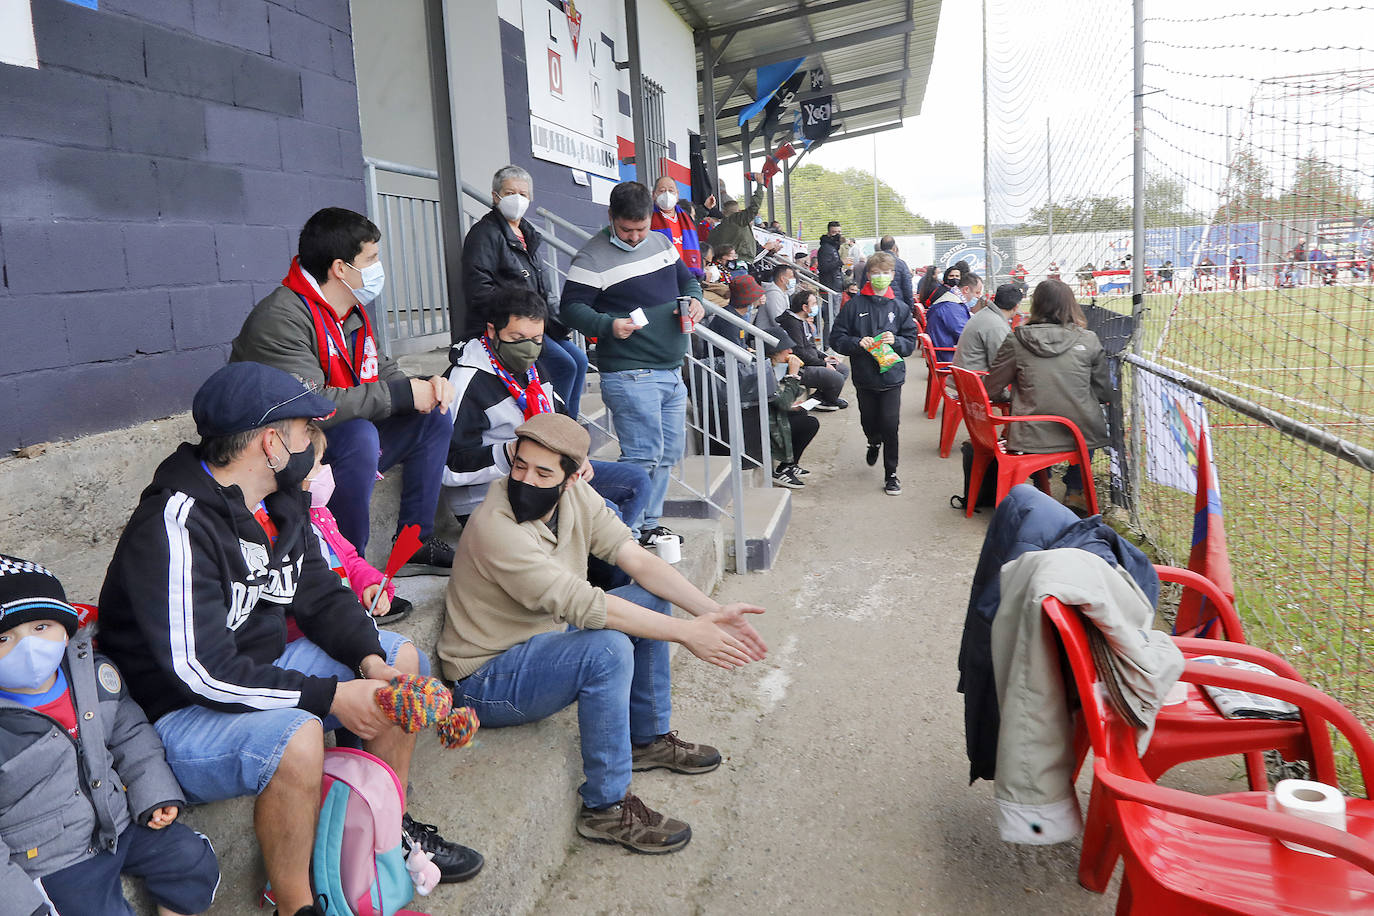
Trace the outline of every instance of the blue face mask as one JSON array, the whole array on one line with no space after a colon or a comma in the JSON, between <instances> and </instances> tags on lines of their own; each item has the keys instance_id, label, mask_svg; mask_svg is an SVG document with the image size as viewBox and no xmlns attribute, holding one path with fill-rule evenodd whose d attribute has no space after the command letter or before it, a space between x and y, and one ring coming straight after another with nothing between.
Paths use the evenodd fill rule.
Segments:
<instances>
[{"instance_id":1,"label":"blue face mask","mask_svg":"<svg viewBox=\"0 0 1374 916\"><path fill-rule=\"evenodd\" d=\"M66 641L55 641L36 635L23 637L0 661L0 689L36 690L54 675L66 651Z\"/></svg>"},{"instance_id":2,"label":"blue face mask","mask_svg":"<svg viewBox=\"0 0 1374 916\"><path fill-rule=\"evenodd\" d=\"M612 230L609 236L610 242L615 246L627 252L634 252L638 246L627 242L622 239Z\"/></svg>"}]
</instances>

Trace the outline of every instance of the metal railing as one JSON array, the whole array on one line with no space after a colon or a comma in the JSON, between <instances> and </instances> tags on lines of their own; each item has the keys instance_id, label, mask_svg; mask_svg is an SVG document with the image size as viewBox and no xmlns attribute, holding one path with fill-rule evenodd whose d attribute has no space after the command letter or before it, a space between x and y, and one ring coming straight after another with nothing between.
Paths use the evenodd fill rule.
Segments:
<instances>
[{"instance_id":1,"label":"metal railing","mask_svg":"<svg viewBox=\"0 0 1374 916\"><path fill-rule=\"evenodd\" d=\"M731 520L735 542L734 571L747 572L747 542L744 513L744 474L747 464L761 469L761 487L771 487L771 450L767 401L769 362L763 355L765 346L778 338L709 302L703 302L709 315L717 315L746 334L752 343L752 351L729 340L698 323L693 332L694 346L683 361L691 405L688 415L689 441L699 444L702 471L699 488L683 464L673 470L671 478L687 492ZM545 266L554 288L561 288L573 255L592 236L580 227L541 207L533 211L542 221ZM748 452L740 381L753 371L758 397L760 443L757 458ZM718 498L714 490L719 458L727 459L729 470L728 500ZM608 412L606 425L586 415L578 418L614 440L613 417ZM473 197L473 191L466 184L463 191Z\"/></svg>"},{"instance_id":2,"label":"metal railing","mask_svg":"<svg viewBox=\"0 0 1374 916\"><path fill-rule=\"evenodd\" d=\"M444 242L436 171L367 157L365 161L365 187L368 215L382 233L381 259L387 278L385 291L373 305L382 353L393 357L449 344L449 297L444 262ZM380 191L377 180L378 171L436 182L433 196L406 195Z\"/></svg>"}]
</instances>

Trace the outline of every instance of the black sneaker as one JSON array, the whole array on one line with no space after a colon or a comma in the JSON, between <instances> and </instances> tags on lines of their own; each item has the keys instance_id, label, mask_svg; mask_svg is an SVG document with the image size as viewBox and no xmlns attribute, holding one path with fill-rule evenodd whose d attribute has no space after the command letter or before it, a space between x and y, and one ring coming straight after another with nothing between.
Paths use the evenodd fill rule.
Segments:
<instances>
[{"instance_id":1,"label":"black sneaker","mask_svg":"<svg viewBox=\"0 0 1374 916\"><path fill-rule=\"evenodd\" d=\"M448 575L452 567L455 555L454 548L436 535L431 535L420 547L407 563L399 569L395 576L402 577L420 575Z\"/></svg>"},{"instance_id":2,"label":"black sneaker","mask_svg":"<svg viewBox=\"0 0 1374 916\"><path fill-rule=\"evenodd\" d=\"M413 610L413 604L408 600L401 597L396 597L391 601L390 610L384 615L374 616L374 621L380 626L387 626L395 624L409 616Z\"/></svg>"},{"instance_id":3,"label":"black sneaker","mask_svg":"<svg viewBox=\"0 0 1374 916\"><path fill-rule=\"evenodd\" d=\"M890 475L885 478L884 491L887 495L896 496L902 494L902 488L899 479L894 475Z\"/></svg>"},{"instance_id":4,"label":"black sneaker","mask_svg":"<svg viewBox=\"0 0 1374 916\"><path fill-rule=\"evenodd\" d=\"M809 475L811 472L807 469L793 463L792 468L793 472L798 475L803 477Z\"/></svg>"},{"instance_id":5,"label":"black sneaker","mask_svg":"<svg viewBox=\"0 0 1374 916\"><path fill-rule=\"evenodd\" d=\"M685 538L665 526L660 525L653 528L642 531L639 540L639 544L643 547L648 548L652 548L659 537L670 536L675 536L680 538L685 544Z\"/></svg>"},{"instance_id":6,"label":"black sneaker","mask_svg":"<svg viewBox=\"0 0 1374 916\"><path fill-rule=\"evenodd\" d=\"M832 412L841 409L838 404L825 402L820 402L810 409L814 412Z\"/></svg>"},{"instance_id":7,"label":"black sneaker","mask_svg":"<svg viewBox=\"0 0 1374 916\"><path fill-rule=\"evenodd\" d=\"M867 448L865 459L868 466L875 466L880 452L881 444L869 444Z\"/></svg>"},{"instance_id":8,"label":"black sneaker","mask_svg":"<svg viewBox=\"0 0 1374 916\"><path fill-rule=\"evenodd\" d=\"M845 409L850 405L846 399L837 397L833 403L833 406L837 409Z\"/></svg>"},{"instance_id":9,"label":"black sneaker","mask_svg":"<svg viewBox=\"0 0 1374 916\"><path fill-rule=\"evenodd\" d=\"M788 465L782 465L776 470L772 476L772 480L774 484L791 489L798 489L803 488L805 484L792 466Z\"/></svg>"},{"instance_id":10,"label":"black sneaker","mask_svg":"<svg viewBox=\"0 0 1374 916\"><path fill-rule=\"evenodd\" d=\"M474 850L465 846L445 840L439 833L435 825L417 822L407 813L402 816L403 845L407 840L419 846L424 852L433 854L433 862L439 869L441 875L440 883L456 883L469 880L480 872L484 864L484 858Z\"/></svg>"}]
</instances>

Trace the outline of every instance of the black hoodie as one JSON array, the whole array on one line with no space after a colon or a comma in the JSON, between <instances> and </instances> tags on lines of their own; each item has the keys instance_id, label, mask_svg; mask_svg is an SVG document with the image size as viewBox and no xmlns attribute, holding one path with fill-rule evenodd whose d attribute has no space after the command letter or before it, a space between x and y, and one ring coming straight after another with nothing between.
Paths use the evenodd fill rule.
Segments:
<instances>
[{"instance_id":1,"label":"black hoodie","mask_svg":"<svg viewBox=\"0 0 1374 916\"><path fill-rule=\"evenodd\" d=\"M271 665L286 647L285 613L289 610L306 636L351 670L370 654L383 655L376 626L361 604L326 563L308 524L308 494L301 490L269 494L264 503L279 532L274 546L248 508L238 486L221 487L206 471L191 444L183 444L160 465L118 543L100 595L99 643L125 676L131 693L151 719L192 704L235 713L297 707L324 718L332 703L338 678L310 676Z\"/></svg>"}]
</instances>

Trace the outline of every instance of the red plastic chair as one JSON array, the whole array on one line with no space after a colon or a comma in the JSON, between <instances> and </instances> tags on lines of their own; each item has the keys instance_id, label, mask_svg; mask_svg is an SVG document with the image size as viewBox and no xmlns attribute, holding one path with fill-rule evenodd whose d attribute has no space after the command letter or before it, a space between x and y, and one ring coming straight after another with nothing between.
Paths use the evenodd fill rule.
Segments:
<instances>
[{"instance_id":1,"label":"red plastic chair","mask_svg":"<svg viewBox=\"0 0 1374 916\"><path fill-rule=\"evenodd\" d=\"M1095 782L1109 806L1125 866L1116 910L1117 914L1330 914L1374 912L1374 804L1367 797L1348 799L1346 832L1267 809L1268 793L1250 791L1209 797L1155 785L1140 771L1131 731L1121 720L1108 717L1102 723L1107 752L1094 761ZM1333 699L1303 683L1190 662L1183 675L1189 681L1261 692L1297 705L1324 733L1328 722L1337 728L1354 749L1366 787L1374 777L1374 742L1350 713ZM1281 839L1327 852L1335 858L1319 857L1282 846Z\"/></svg>"},{"instance_id":2,"label":"red plastic chair","mask_svg":"<svg viewBox=\"0 0 1374 916\"><path fill-rule=\"evenodd\" d=\"M1334 775L1334 761L1325 741L1314 748L1301 722L1257 719L1226 719L1200 690L1189 685L1185 701L1162 708L1157 718L1155 734L1143 762L1148 773L1156 779L1174 766L1188 761L1237 754L1244 755L1250 788L1259 791L1268 787L1263 751L1276 750L1287 760L1307 760L1322 780ZM1285 659L1245 644L1243 629L1234 608L1212 581L1190 570L1158 565L1154 568L1162 581L1174 582L1201 593L1218 611L1221 638L1215 639L1174 638L1185 656L1220 655L1256 663L1292 680L1306 682ZM1080 721L1075 737L1076 769L1082 765L1088 746L1088 737Z\"/></svg>"},{"instance_id":3,"label":"red plastic chair","mask_svg":"<svg viewBox=\"0 0 1374 916\"><path fill-rule=\"evenodd\" d=\"M1212 799L1152 786L1157 773L1135 751L1135 730L1099 700L1096 672L1083 619L1077 611L1050 597L1044 601L1044 612L1061 637L1081 702L1080 720L1089 734L1094 754L1094 784L1083 836L1083 855L1079 863L1079 883L1098 894L1106 890L1118 857L1126 855L1128 871L1141 863L1131 859L1140 849L1126 849L1131 828L1117 802L1124 797L1121 787L1103 778L1103 772L1128 778L1132 799L1150 795L1152 789L1189 798L1181 812L1203 810ZM1226 669L1189 661L1182 678L1195 690L1194 684L1221 684L1288 700L1303 708L1304 721L1285 723L1305 729L1326 765L1317 767L1315 778L1330 784L1337 784L1325 722L1338 722L1342 712L1350 723L1354 721L1339 704L1300 681ZM1142 902L1124 881L1117 913L1227 912L1327 912L1256 909L1197 908L1150 895ZM1183 643L1209 643L1213 654L1244 658L1281 672L1283 660L1255 648L1219 640L1179 640ZM1196 859L1209 850L1218 850L1222 861L1208 862L1209 867L1225 871L1232 847L1220 839L1191 848L1192 838L1178 847L1174 853ZM1252 791L1216 797L1263 808L1267 791ZM1164 708L1156 722L1156 731L1146 757L1154 751L1162 730L1168 727ZM1242 818L1240 824L1220 820L1220 824L1248 826L1250 810L1239 806L1229 814ZM1374 808L1364 810L1370 834L1374 834ZM1258 720L1226 720L1241 725ZM1370 759L1374 762L1374 743L1370 743ZM1309 700L1300 703L1294 695Z\"/></svg>"},{"instance_id":4,"label":"red plastic chair","mask_svg":"<svg viewBox=\"0 0 1374 916\"><path fill-rule=\"evenodd\" d=\"M927 315L926 307L916 301L913 305L913 316L918 327L919 332L926 333Z\"/></svg>"},{"instance_id":5,"label":"red plastic chair","mask_svg":"<svg viewBox=\"0 0 1374 916\"><path fill-rule=\"evenodd\" d=\"M948 371L954 380L965 421L974 449L973 464L969 475L966 516L972 517L984 474L989 463L995 460L997 465L996 503L1000 503L1012 487L1034 475L1038 487L1046 493L1050 492L1048 475L1045 469L1066 461L1081 466L1087 504L1090 515L1099 511L1088 451L1081 433L1075 424L1066 418L1048 415L992 416L989 397L978 375L965 369L951 366ZM1041 454L1010 454L998 437L997 426L1016 422L1053 422L1064 426L1072 433L1077 446L1075 450Z\"/></svg>"},{"instance_id":6,"label":"red plastic chair","mask_svg":"<svg viewBox=\"0 0 1374 916\"><path fill-rule=\"evenodd\" d=\"M936 348L928 334L918 334L918 339L927 363L928 370L925 409L928 418L934 419L939 406L942 392L952 364L947 360L942 362L937 354L944 352L952 359L955 348Z\"/></svg>"}]
</instances>

